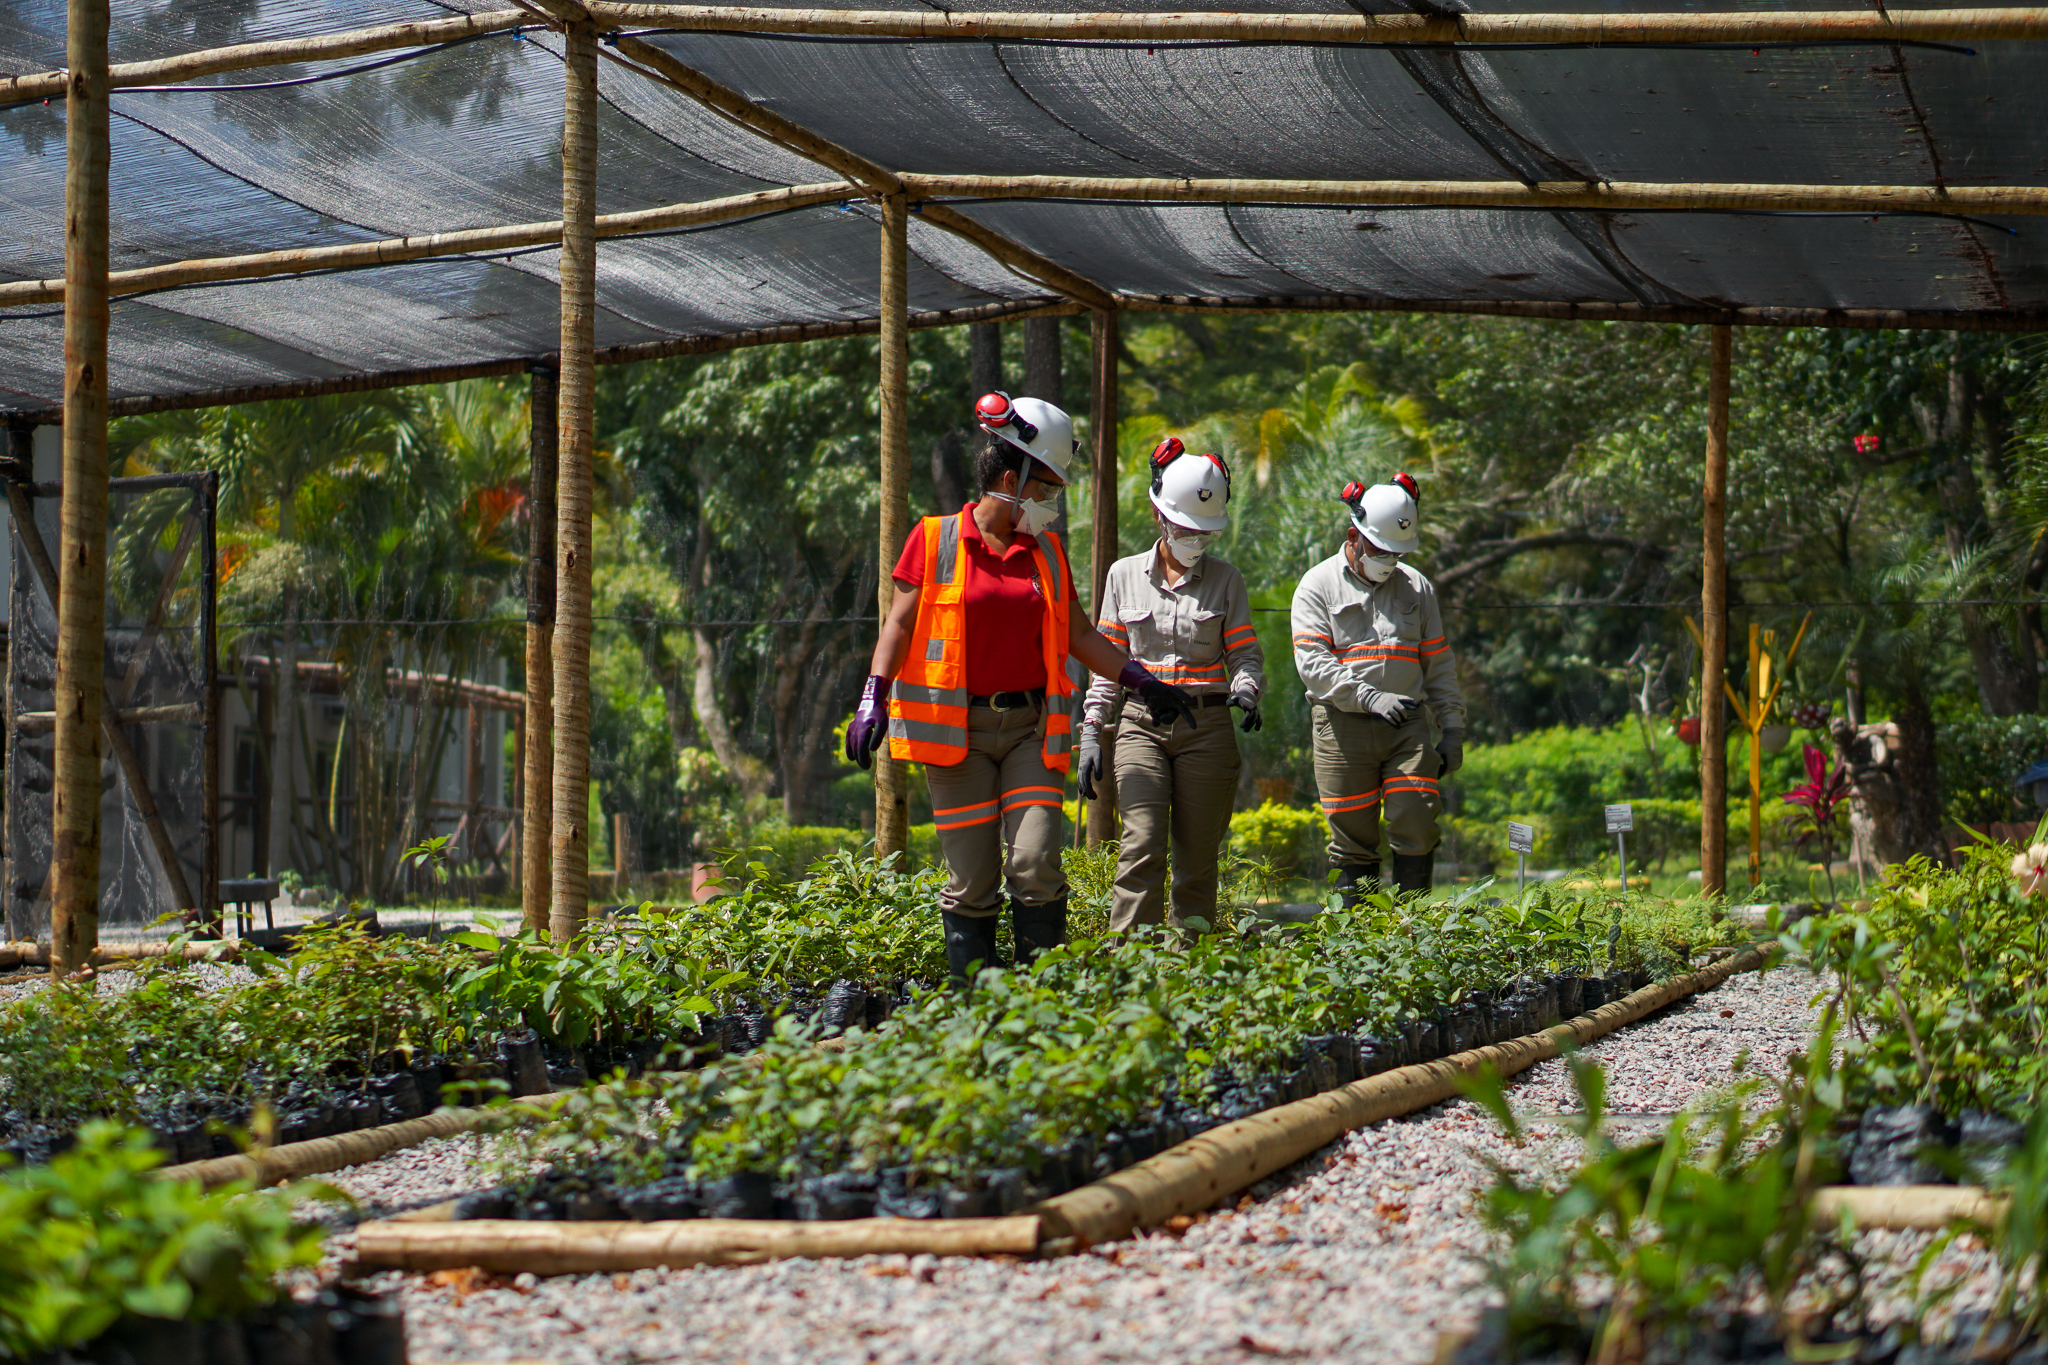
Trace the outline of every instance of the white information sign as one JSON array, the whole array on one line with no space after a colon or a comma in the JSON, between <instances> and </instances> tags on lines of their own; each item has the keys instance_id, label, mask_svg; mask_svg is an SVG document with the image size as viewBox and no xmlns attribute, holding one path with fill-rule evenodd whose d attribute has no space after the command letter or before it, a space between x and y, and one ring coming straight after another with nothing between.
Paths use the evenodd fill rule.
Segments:
<instances>
[{"instance_id":1,"label":"white information sign","mask_svg":"<svg viewBox=\"0 0 2048 1365\"><path fill-rule=\"evenodd\" d=\"M1605 824L1607 833L1633 832L1632 805L1627 803L1605 805Z\"/></svg>"},{"instance_id":2,"label":"white information sign","mask_svg":"<svg viewBox=\"0 0 2048 1365\"><path fill-rule=\"evenodd\" d=\"M1508 823L1508 842L1510 850L1522 853L1532 852L1534 831L1531 825L1513 822Z\"/></svg>"}]
</instances>

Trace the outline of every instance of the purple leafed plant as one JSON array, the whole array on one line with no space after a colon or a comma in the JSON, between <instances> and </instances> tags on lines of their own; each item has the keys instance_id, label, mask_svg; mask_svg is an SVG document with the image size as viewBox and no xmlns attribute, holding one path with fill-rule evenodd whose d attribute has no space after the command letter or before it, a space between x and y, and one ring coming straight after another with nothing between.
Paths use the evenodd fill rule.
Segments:
<instances>
[{"instance_id":1,"label":"purple leafed plant","mask_svg":"<svg viewBox=\"0 0 2048 1365\"><path fill-rule=\"evenodd\" d=\"M1835 895L1831 868L1837 833L1837 809L1850 793L1846 763L1838 758L1830 772L1826 754L1812 743L1803 744L1803 756L1809 781L1784 795L1783 800L1802 809L1786 819L1795 830L1794 846L1804 849L1809 843L1818 843L1820 858L1827 875L1831 899Z\"/></svg>"}]
</instances>

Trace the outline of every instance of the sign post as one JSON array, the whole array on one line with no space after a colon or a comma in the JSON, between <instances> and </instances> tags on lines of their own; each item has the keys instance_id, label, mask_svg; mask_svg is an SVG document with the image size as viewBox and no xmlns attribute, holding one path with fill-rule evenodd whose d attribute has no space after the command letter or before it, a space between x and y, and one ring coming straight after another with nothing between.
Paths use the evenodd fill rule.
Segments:
<instances>
[{"instance_id":1,"label":"sign post","mask_svg":"<svg viewBox=\"0 0 2048 1365\"><path fill-rule=\"evenodd\" d=\"M1526 894L1526 861L1528 853L1533 850L1533 827L1527 824L1509 822L1508 828L1510 849L1516 852L1518 861L1518 900Z\"/></svg>"},{"instance_id":2,"label":"sign post","mask_svg":"<svg viewBox=\"0 0 2048 1365\"><path fill-rule=\"evenodd\" d=\"M1626 866L1625 835L1633 829L1632 804L1626 803L1605 805L1605 825L1607 832L1614 834L1617 839L1618 859L1622 890L1625 895L1630 886Z\"/></svg>"}]
</instances>

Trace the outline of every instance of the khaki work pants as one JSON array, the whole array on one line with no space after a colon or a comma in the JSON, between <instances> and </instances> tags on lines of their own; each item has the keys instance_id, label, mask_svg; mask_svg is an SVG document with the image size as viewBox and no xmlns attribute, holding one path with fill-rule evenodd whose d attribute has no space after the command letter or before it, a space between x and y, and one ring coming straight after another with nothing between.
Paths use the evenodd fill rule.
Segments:
<instances>
[{"instance_id":1,"label":"khaki work pants","mask_svg":"<svg viewBox=\"0 0 2048 1365\"><path fill-rule=\"evenodd\" d=\"M1064 898L1067 887L1060 859L1064 777L1043 762L1042 706L1030 706L999 713L982 706L968 710L968 751L959 763L947 766L925 765L939 843L950 875L941 895L942 911L979 917L999 914L1005 882L1012 901L1036 905Z\"/></svg>"},{"instance_id":2,"label":"khaki work pants","mask_svg":"<svg viewBox=\"0 0 2048 1365\"><path fill-rule=\"evenodd\" d=\"M1429 721L1420 709L1399 727L1373 715L1347 712L1316 703L1312 719L1313 762L1322 809L1330 826L1329 859L1335 867L1379 862L1382 818L1394 853L1410 856L1433 853L1441 839L1436 819L1443 805L1437 779L1442 760L1429 743Z\"/></svg>"},{"instance_id":3,"label":"khaki work pants","mask_svg":"<svg viewBox=\"0 0 2048 1365\"><path fill-rule=\"evenodd\" d=\"M1125 709L1114 747L1116 794L1123 827L1110 913L1110 929L1119 932L1168 922L1178 931L1190 915L1214 923L1218 890L1218 864L1234 803L1241 762L1230 706L1208 706L1197 710L1198 724L1192 729L1182 721L1168 727L1155 726L1138 705ZM1164 915L1170 842L1172 875L1171 912Z\"/></svg>"}]
</instances>

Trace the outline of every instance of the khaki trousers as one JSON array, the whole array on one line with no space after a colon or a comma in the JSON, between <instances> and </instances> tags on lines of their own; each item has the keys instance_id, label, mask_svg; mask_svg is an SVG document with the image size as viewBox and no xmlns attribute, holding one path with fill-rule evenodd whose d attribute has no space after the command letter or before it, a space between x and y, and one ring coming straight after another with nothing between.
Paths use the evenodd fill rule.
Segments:
<instances>
[{"instance_id":1,"label":"khaki trousers","mask_svg":"<svg viewBox=\"0 0 2048 1365\"><path fill-rule=\"evenodd\" d=\"M939 843L950 875L941 895L942 911L977 917L997 915L1006 882L1011 900L1038 905L1065 897L1067 887L1060 859L1064 776L1047 767L1043 759L1042 707L1032 706L999 713L985 707L969 708L967 754L953 766L925 765Z\"/></svg>"},{"instance_id":2,"label":"khaki trousers","mask_svg":"<svg viewBox=\"0 0 2048 1365\"><path fill-rule=\"evenodd\" d=\"M1122 833L1110 912L1110 929L1120 932L1167 922L1179 930L1190 915L1214 923L1218 889L1218 864L1234 803L1241 762L1230 706L1209 706L1197 710L1198 723L1192 730L1182 721L1169 728L1155 726L1139 705L1127 705L1114 747L1116 790ZM1170 916L1164 913L1170 842L1172 885Z\"/></svg>"},{"instance_id":3,"label":"khaki trousers","mask_svg":"<svg viewBox=\"0 0 2048 1365\"><path fill-rule=\"evenodd\" d=\"M1379 862L1382 817L1394 853L1408 855L1432 854L1440 840L1437 818L1443 806L1437 779L1442 760L1429 744L1429 722L1419 709L1399 727L1372 715L1346 712L1318 703L1312 709L1313 762L1322 809L1330 826L1329 859L1337 867Z\"/></svg>"}]
</instances>

